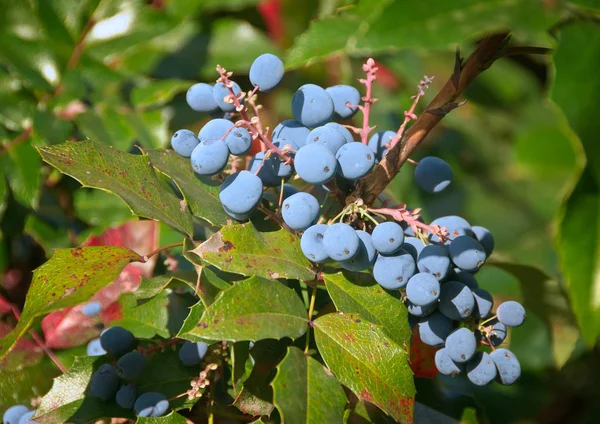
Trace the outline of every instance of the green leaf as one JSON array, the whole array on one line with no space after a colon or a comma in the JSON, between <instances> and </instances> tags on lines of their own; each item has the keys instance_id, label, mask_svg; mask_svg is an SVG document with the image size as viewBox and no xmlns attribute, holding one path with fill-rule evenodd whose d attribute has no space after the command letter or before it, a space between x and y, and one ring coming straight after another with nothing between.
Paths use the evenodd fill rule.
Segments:
<instances>
[{"instance_id":1,"label":"green leaf","mask_svg":"<svg viewBox=\"0 0 600 424\"><path fill-rule=\"evenodd\" d=\"M218 294L224 290L231 288L231 284L221 278L213 271L207 267L202 267L200 273L200 285L198 293L203 303L206 307L210 306L215 300Z\"/></svg>"},{"instance_id":2,"label":"green leaf","mask_svg":"<svg viewBox=\"0 0 600 424\"><path fill-rule=\"evenodd\" d=\"M311 357L306 355L296 347L289 347L287 354L283 361L279 364L277 374L273 382L274 403L280 413L283 422L288 424L335 423L343 422L344 409L347 402L345 394L341 386L333 376L327 372L321 363Z\"/></svg>"},{"instance_id":3,"label":"green leaf","mask_svg":"<svg viewBox=\"0 0 600 424\"><path fill-rule=\"evenodd\" d=\"M100 289L113 281L125 265L132 261L140 260L140 256L129 249L121 247L104 246L100 247L86 247L71 249L57 249L52 258L34 271L31 285L28 291L24 307L19 322L13 331L0 340L0 359L4 358L20 337L33 325L35 318L48 313L85 302Z\"/></svg>"},{"instance_id":4,"label":"green leaf","mask_svg":"<svg viewBox=\"0 0 600 424\"><path fill-rule=\"evenodd\" d=\"M32 208L36 208L39 199L41 180L41 161L30 141L25 142L12 147L0 155L0 165L5 175L9 176L8 183L16 200L28 207Z\"/></svg>"},{"instance_id":5,"label":"green leaf","mask_svg":"<svg viewBox=\"0 0 600 424\"><path fill-rule=\"evenodd\" d=\"M418 49L454 48L457 43L479 38L486 33L509 30L527 33L533 33L544 30L558 20L562 11L562 4L549 6L542 0L495 0L484 2L477 0L461 0L450 2L443 0L418 3L401 0L360 0L356 7L338 17L326 17L312 23L308 30L297 39L294 45L289 51L286 61L287 68L293 68L340 53L353 54L370 54L374 52L387 52L407 48Z\"/></svg>"},{"instance_id":6,"label":"green leaf","mask_svg":"<svg viewBox=\"0 0 600 424\"><path fill-rule=\"evenodd\" d=\"M337 313L322 316L313 322L316 343L326 364L341 383L353 391L358 398L374 404L398 421L405 423L412 422L412 416L415 390L412 372L408 363L408 352L398 345L383 332L380 327L368 322L357 314Z\"/></svg>"},{"instance_id":7,"label":"green leaf","mask_svg":"<svg viewBox=\"0 0 600 424\"><path fill-rule=\"evenodd\" d=\"M378 284L374 280L371 274L342 272L335 274L325 274L324 278L327 289L338 311L358 314L370 321L381 326L390 338L401 346L410 341L411 333L408 322L408 313L406 307L400 299L387 292Z\"/></svg>"},{"instance_id":8,"label":"green leaf","mask_svg":"<svg viewBox=\"0 0 600 424\"><path fill-rule=\"evenodd\" d=\"M267 35L246 21L227 18L217 20L212 31L205 68L201 71L204 77L215 79L218 75L215 68L218 63L229 71L246 75L252 63L259 55L266 53L279 54L279 49L270 39ZM237 40L233 44L231 40ZM234 80L238 77L234 75Z\"/></svg>"},{"instance_id":9,"label":"green leaf","mask_svg":"<svg viewBox=\"0 0 600 424\"><path fill-rule=\"evenodd\" d=\"M552 99L562 108L572 128L579 137L587 159L587 163L583 172L578 172L579 179L557 216L558 226L556 241L560 258L560 265L568 289L573 311L577 319L584 340L591 346L595 344L600 333L600 304L597 297L600 292L600 243L598 237L600 233L600 146L597 142L597 135L600 131L600 124L596 118L597 98L593 93L600 90L600 83L594 76L600 64L600 59L597 53L600 46L600 33L596 24L589 22L581 22L576 25L570 25L561 31L560 43L554 58L556 74L551 94Z\"/></svg>"},{"instance_id":10,"label":"green leaf","mask_svg":"<svg viewBox=\"0 0 600 424\"><path fill-rule=\"evenodd\" d=\"M170 177L175 182L182 193L187 204L194 216L204 219L214 225L220 226L225 224L229 218L223 209L218 197L219 191L220 183L209 178L201 178L193 171L188 159L182 157L172 150L161 151L155 150L149 150L148 154L153 166L162 173Z\"/></svg>"},{"instance_id":11,"label":"green leaf","mask_svg":"<svg viewBox=\"0 0 600 424\"><path fill-rule=\"evenodd\" d=\"M33 365L5 368L0 368L0 410L3 411L16 404L27 404L41 393L45 393L50 389L53 377L60 375L60 371L47 359L45 358Z\"/></svg>"},{"instance_id":12,"label":"green leaf","mask_svg":"<svg viewBox=\"0 0 600 424\"><path fill-rule=\"evenodd\" d=\"M243 384L251 374L253 366L250 354L249 343L244 341L245 342L239 342L233 343L231 351L232 384L234 393L237 396L240 392Z\"/></svg>"},{"instance_id":13,"label":"green leaf","mask_svg":"<svg viewBox=\"0 0 600 424\"><path fill-rule=\"evenodd\" d=\"M189 324L189 318L177 337L185 338L189 335L210 340L220 340L237 341L246 340L255 341L268 338L279 339L286 337L295 339L301 336L306 332L308 324L304 304L294 291L278 281L272 281L257 277L253 277L249 279L237 282L229 289L221 293L216 299L204 312L193 328Z\"/></svg>"},{"instance_id":14,"label":"green leaf","mask_svg":"<svg viewBox=\"0 0 600 424\"><path fill-rule=\"evenodd\" d=\"M144 155L136 155L125 153L113 148L89 141L67 142L63 144L38 148L44 160L64 173L71 176L81 182L84 186L102 189L118 196L126 202L134 214L148 218L162 221L173 228L187 235L191 235L193 231L192 219L187 209L182 208L182 204L176 196L164 189L153 169L148 163L148 157Z\"/></svg>"},{"instance_id":15,"label":"green leaf","mask_svg":"<svg viewBox=\"0 0 600 424\"><path fill-rule=\"evenodd\" d=\"M193 82L174 79L168 79L166 80L162 80L150 81L133 89L131 96L132 103L139 108L143 108L151 106L160 106L172 100L175 95L183 91L185 91L195 83Z\"/></svg>"},{"instance_id":16,"label":"green leaf","mask_svg":"<svg viewBox=\"0 0 600 424\"><path fill-rule=\"evenodd\" d=\"M41 137L49 144L54 144L63 142L68 139L71 134L73 127L71 123L65 120L61 119L46 111L36 110L33 123L34 129L38 134Z\"/></svg>"},{"instance_id":17,"label":"green leaf","mask_svg":"<svg viewBox=\"0 0 600 424\"><path fill-rule=\"evenodd\" d=\"M78 217L89 224L98 227L101 229L118 226L128 220L132 219L131 215L131 211L125 203L119 198L103 190L87 189L83 188L73 193L73 200L75 209Z\"/></svg>"},{"instance_id":18,"label":"green leaf","mask_svg":"<svg viewBox=\"0 0 600 424\"><path fill-rule=\"evenodd\" d=\"M189 422L184 417L180 415L175 412L171 412L171 413L165 416L161 417L138 417L136 423L137 424L185 424Z\"/></svg>"},{"instance_id":19,"label":"green leaf","mask_svg":"<svg viewBox=\"0 0 600 424\"><path fill-rule=\"evenodd\" d=\"M272 279L285 278L289 279L310 280L315 277L311 264L301 251L298 237L283 229L269 232L261 232L250 222L244 224L228 225L224 227L195 249L191 251L207 262L224 271L246 275L255 275Z\"/></svg>"},{"instance_id":20,"label":"green leaf","mask_svg":"<svg viewBox=\"0 0 600 424\"><path fill-rule=\"evenodd\" d=\"M134 419L133 411L121 408L114 402L104 402L89 395L88 390L89 381L93 373L105 360L97 357L76 357L75 362L68 372L55 379L52 389L44 396L36 413L35 421L41 424L49 424L61 422L80 423L86 423L109 417L120 417ZM139 393L154 391L161 392L170 399L184 392L190 388L190 381L198 375L201 367L184 367L178 358L177 352L170 350L163 352L155 352L149 356L144 373L136 383ZM170 400L170 407L176 410L192 407L196 400L190 401L185 397Z\"/></svg>"}]
</instances>

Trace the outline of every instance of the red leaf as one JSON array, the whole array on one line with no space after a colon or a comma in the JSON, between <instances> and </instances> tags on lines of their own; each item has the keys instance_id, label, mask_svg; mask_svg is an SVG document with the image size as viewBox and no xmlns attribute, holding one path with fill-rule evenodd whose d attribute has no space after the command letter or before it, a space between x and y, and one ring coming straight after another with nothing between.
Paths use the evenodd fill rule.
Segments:
<instances>
[{"instance_id":1,"label":"red leaf","mask_svg":"<svg viewBox=\"0 0 600 424\"><path fill-rule=\"evenodd\" d=\"M16 366L28 366L33 365L40 361L44 354L44 350L32 341L25 337L21 337L17 342L16 345L10 353L4 360L0 362L0 368L12 368ZM2 337L11 331L14 327L4 322L0 322L0 337Z\"/></svg>"},{"instance_id":2,"label":"red leaf","mask_svg":"<svg viewBox=\"0 0 600 424\"><path fill-rule=\"evenodd\" d=\"M434 378L438 373L434 360L435 354L439 348L427 345L422 342L419 335L418 330L414 330L411 337L410 354L410 364L415 377L420 378Z\"/></svg>"},{"instance_id":3,"label":"red leaf","mask_svg":"<svg viewBox=\"0 0 600 424\"><path fill-rule=\"evenodd\" d=\"M265 0L258 4L258 9L265 22L266 27L270 37L277 42L282 41L285 33L283 24L281 6L281 0Z\"/></svg>"},{"instance_id":4,"label":"red leaf","mask_svg":"<svg viewBox=\"0 0 600 424\"><path fill-rule=\"evenodd\" d=\"M141 282L141 277L148 278L152 276L157 257L155 256L145 263L135 262L127 265L112 284L100 291L88 301L98 301L102 306L102 311L99 317L87 317L82 314L82 305L69 308L49 314L42 321L42 328L46 344L51 348L65 348L81 345L98 334L100 330L96 324L103 322L106 326L112 321L120 317L120 310L116 302L122 293L135 291ZM116 246L127 247L143 255L157 249L157 239L158 225L155 221L145 220L128 222L116 228L109 229L99 236L92 236L85 242L83 246Z\"/></svg>"}]
</instances>

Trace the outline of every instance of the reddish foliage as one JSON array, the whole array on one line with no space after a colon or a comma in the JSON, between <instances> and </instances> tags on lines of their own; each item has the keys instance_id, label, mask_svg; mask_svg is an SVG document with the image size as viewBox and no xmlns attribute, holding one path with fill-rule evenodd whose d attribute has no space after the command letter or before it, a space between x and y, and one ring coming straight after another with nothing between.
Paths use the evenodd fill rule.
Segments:
<instances>
[{"instance_id":1,"label":"reddish foliage","mask_svg":"<svg viewBox=\"0 0 600 424\"><path fill-rule=\"evenodd\" d=\"M397 89L399 85L398 77L388 68L384 65L376 61L375 66L379 68L377 72L377 83L381 85L387 89Z\"/></svg>"},{"instance_id":2,"label":"reddish foliage","mask_svg":"<svg viewBox=\"0 0 600 424\"><path fill-rule=\"evenodd\" d=\"M280 43L283 39L285 34L282 17L281 0L265 0L258 4L258 9L265 22L269 36L275 41Z\"/></svg>"},{"instance_id":3,"label":"reddish foliage","mask_svg":"<svg viewBox=\"0 0 600 424\"><path fill-rule=\"evenodd\" d=\"M43 349L31 340L25 337L20 337L10 355L1 362L0 363L0 367L27 366L37 363L44 355ZM13 328L12 326L4 322L0 322L0 337L2 337L9 333Z\"/></svg>"},{"instance_id":4,"label":"reddish foliage","mask_svg":"<svg viewBox=\"0 0 600 424\"><path fill-rule=\"evenodd\" d=\"M434 360L435 354L439 348L426 345L421 340L417 331L413 331L411 339L410 354L410 364L415 377L420 378L434 378L438 373Z\"/></svg>"},{"instance_id":5,"label":"reddish foliage","mask_svg":"<svg viewBox=\"0 0 600 424\"><path fill-rule=\"evenodd\" d=\"M145 263L135 262L126 266L112 284L106 287L88 301L98 301L102 306L102 311L99 317L88 318L81 313L82 305L51 313L42 320L42 328L46 344L51 348L65 348L80 345L99 333L96 324L100 321L106 324L120 317L121 313L117 301L121 293L132 292L138 287L142 277L151 277L156 261L156 256ZM132 221L115 228L109 229L99 236L92 236L85 242L83 246L118 246L127 247L143 255L157 249L157 234L158 224L154 221Z\"/></svg>"},{"instance_id":6,"label":"reddish foliage","mask_svg":"<svg viewBox=\"0 0 600 424\"><path fill-rule=\"evenodd\" d=\"M0 316L6 315L12 313L12 303L10 302L1 295L0 296Z\"/></svg>"}]
</instances>

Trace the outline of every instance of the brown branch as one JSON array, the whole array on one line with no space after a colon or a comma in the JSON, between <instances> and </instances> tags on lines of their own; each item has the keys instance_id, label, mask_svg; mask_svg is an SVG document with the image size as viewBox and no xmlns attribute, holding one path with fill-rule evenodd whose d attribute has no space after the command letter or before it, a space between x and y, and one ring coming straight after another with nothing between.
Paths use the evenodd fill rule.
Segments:
<instances>
[{"instance_id":1,"label":"brown branch","mask_svg":"<svg viewBox=\"0 0 600 424\"><path fill-rule=\"evenodd\" d=\"M428 113L429 110L441 110L450 109L457 99L474 79L497 59L501 49L505 44L507 34L498 34L484 38L462 66L457 66L453 76L448 80L440 91L414 123L407 131L403 140L395 145L390 150L370 175L360 181L352 195L356 198L362 198L366 204L371 204L392 180L409 157L428 134L443 118L443 114L437 113Z\"/></svg>"},{"instance_id":2,"label":"brown branch","mask_svg":"<svg viewBox=\"0 0 600 424\"><path fill-rule=\"evenodd\" d=\"M69 59L66 68L69 70L74 69L78 64L84 51L85 47L84 43L87 36L92 29L96 23L96 21L93 16L95 12L95 10L90 16L86 24L81 33L79 38Z\"/></svg>"}]
</instances>

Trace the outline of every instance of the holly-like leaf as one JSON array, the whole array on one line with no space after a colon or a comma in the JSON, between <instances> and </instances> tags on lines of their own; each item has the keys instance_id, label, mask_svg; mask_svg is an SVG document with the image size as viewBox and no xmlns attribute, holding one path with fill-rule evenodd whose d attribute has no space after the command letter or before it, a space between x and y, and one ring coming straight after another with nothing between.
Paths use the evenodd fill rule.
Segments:
<instances>
[{"instance_id":1,"label":"holly-like leaf","mask_svg":"<svg viewBox=\"0 0 600 424\"><path fill-rule=\"evenodd\" d=\"M324 280L328 291L338 311L356 313L368 320L381 326L390 338L401 346L410 340L411 334L408 322L408 313L406 307L400 299L387 292L378 284L374 280L371 274L340 272L336 274L325 274Z\"/></svg>"},{"instance_id":2,"label":"holly-like leaf","mask_svg":"<svg viewBox=\"0 0 600 424\"><path fill-rule=\"evenodd\" d=\"M278 281L272 281L257 277L253 277L249 279L237 282L229 289L221 293L216 299L202 314L201 318L193 324L188 317L178 337L183 338L194 337L209 340L218 340L239 341L246 340L255 341L268 338L277 339L288 337L295 339L303 335L308 327L306 311L303 303L294 291Z\"/></svg>"},{"instance_id":3,"label":"holly-like leaf","mask_svg":"<svg viewBox=\"0 0 600 424\"><path fill-rule=\"evenodd\" d=\"M108 246L102 247L86 247L71 249L57 249L51 259L34 271L33 280L27 294L26 301L19 321L15 329L0 341L0 360L8 353L15 343L33 324L36 318L47 313L85 302L103 287L111 283L125 265L132 261L137 261L141 259L138 254L127 248Z\"/></svg>"},{"instance_id":4,"label":"holly-like leaf","mask_svg":"<svg viewBox=\"0 0 600 424\"><path fill-rule=\"evenodd\" d=\"M165 416L161 417L138 417L136 423L137 424L185 424L189 422L188 420L181 415L173 411L169 414Z\"/></svg>"},{"instance_id":5,"label":"holly-like leaf","mask_svg":"<svg viewBox=\"0 0 600 424\"><path fill-rule=\"evenodd\" d=\"M159 180L154 170L149 164L149 158L144 155L137 155L125 153L111 147L90 141L68 142L58 145L37 147L44 160L62 172L75 178L85 186L101 189L113 193L125 201L135 215L161 221L184 234L189 235L193 233L192 219L187 209L175 195L165 189Z\"/></svg>"},{"instance_id":6,"label":"holly-like leaf","mask_svg":"<svg viewBox=\"0 0 600 424\"><path fill-rule=\"evenodd\" d=\"M168 102L178 93L186 90L194 84L194 82L174 79L167 79L148 82L133 89L131 96L132 102L136 107L141 108L161 105Z\"/></svg>"},{"instance_id":7,"label":"holly-like leaf","mask_svg":"<svg viewBox=\"0 0 600 424\"><path fill-rule=\"evenodd\" d=\"M316 343L326 364L341 383L353 391L358 398L374 404L398 421L405 423L412 422L412 418L415 390L412 373L408 363L408 353L404 347L398 345L382 331L380 327L367 321L359 315L339 312L322 316L313 322Z\"/></svg>"},{"instance_id":8,"label":"holly-like leaf","mask_svg":"<svg viewBox=\"0 0 600 424\"><path fill-rule=\"evenodd\" d=\"M237 396L243 387L242 385L249 376L252 370L253 364L250 358L250 350L248 342L237 342L233 344L231 351L232 377L232 383L234 392Z\"/></svg>"},{"instance_id":9,"label":"holly-like leaf","mask_svg":"<svg viewBox=\"0 0 600 424\"><path fill-rule=\"evenodd\" d=\"M36 413L35 421L41 424L51 424L60 422L81 423L86 423L109 417L134 418L133 411L121 408L114 402L104 402L97 398L90 396L88 388L90 379L94 371L104 363L104 357L77 357L73 365L68 372L55 379L52 389L44 396ZM136 383L139 394L154 391L162 393L170 399L170 407L176 410L192 407L196 400L189 401L185 396L176 399L172 398L190 389L190 381L200 373L200 366L186 367L181 364L176 351L167 350L163 352L153 352L147 358L147 363L144 373Z\"/></svg>"},{"instance_id":10,"label":"holly-like leaf","mask_svg":"<svg viewBox=\"0 0 600 424\"><path fill-rule=\"evenodd\" d=\"M344 391L334 376L327 372L321 363L311 357L305 355L299 348L291 346L288 350L287 355L279 365L276 377L273 381L274 403L280 413L283 422L288 424L335 423L343 422L344 409L347 401Z\"/></svg>"},{"instance_id":11,"label":"holly-like leaf","mask_svg":"<svg viewBox=\"0 0 600 424\"><path fill-rule=\"evenodd\" d=\"M201 177L196 174L191 167L189 159L182 157L172 150L158 151L160 150L149 150L148 154L153 166L161 172L171 178L177 185L184 197L190 210L194 216L204 219L213 225L220 226L225 224L229 218L225 212L219 200L219 191L220 183L207 177Z\"/></svg>"},{"instance_id":12,"label":"holly-like leaf","mask_svg":"<svg viewBox=\"0 0 600 424\"><path fill-rule=\"evenodd\" d=\"M267 232L261 232L251 222L243 224L229 225L224 227L195 249L191 251L207 262L224 271L246 275L255 275L271 279L285 278L289 279L310 280L315 277L311 264L301 251L298 237L283 229Z\"/></svg>"}]
</instances>

